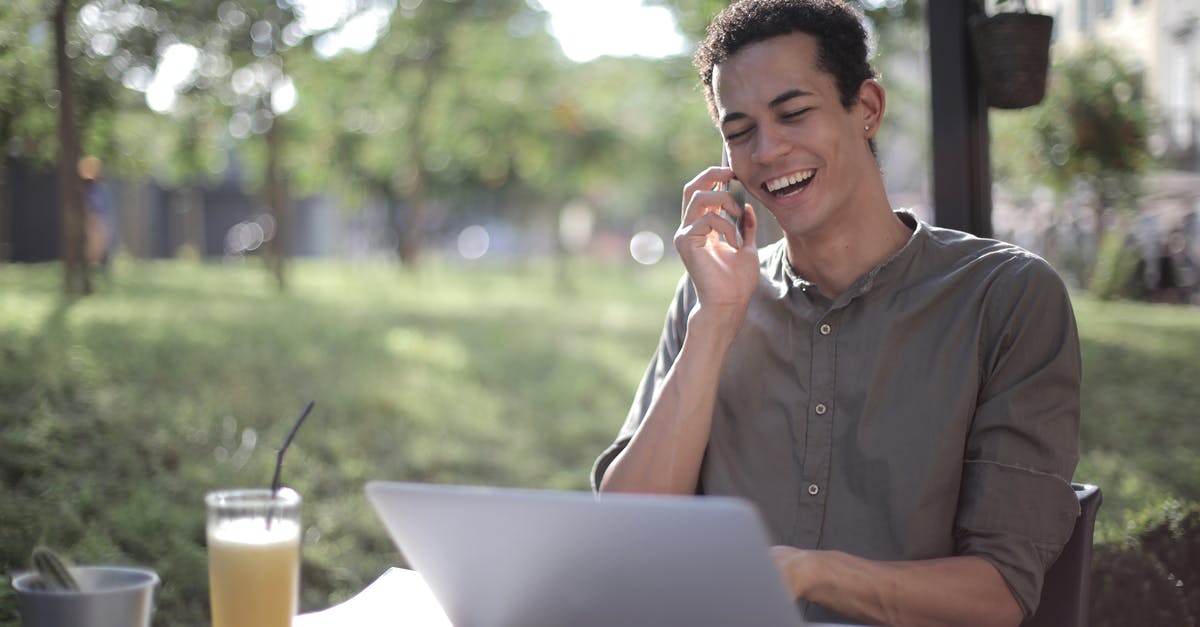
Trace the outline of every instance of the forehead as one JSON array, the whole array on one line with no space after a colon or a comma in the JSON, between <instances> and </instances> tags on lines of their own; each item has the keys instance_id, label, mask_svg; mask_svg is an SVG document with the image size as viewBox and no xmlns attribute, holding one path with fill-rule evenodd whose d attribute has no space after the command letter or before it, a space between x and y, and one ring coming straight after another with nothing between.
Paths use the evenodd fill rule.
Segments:
<instances>
[{"instance_id":1,"label":"forehead","mask_svg":"<svg viewBox=\"0 0 1200 627\"><path fill-rule=\"evenodd\" d=\"M724 61L714 66L712 82L714 101L720 117L727 111L741 110L755 104L766 103L785 91L799 89L819 95L827 95L830 89L836 89L833 75L818 69L818 43L816 38L806 33L797 32L770 38L747 45Z\"/></svg>"}]
</instances>

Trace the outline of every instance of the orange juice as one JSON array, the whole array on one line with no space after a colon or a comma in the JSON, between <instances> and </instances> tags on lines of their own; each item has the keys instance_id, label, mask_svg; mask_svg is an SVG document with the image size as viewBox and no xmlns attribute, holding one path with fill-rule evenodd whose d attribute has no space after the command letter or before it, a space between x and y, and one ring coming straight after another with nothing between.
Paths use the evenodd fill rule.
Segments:
<instances>
[{"instance_id":1,"label":"orange juice","mask_svg":"<svg viewBox=\"0 0 1200 627\"><path fill-rule=\"evenodd\" d=\"M207 548L209 564L210 593L213 627L289 627L298 608L300 527L297 521L275 518L268 529L265 517L228 520L210 525L207 532Z\"/></svg>"}]
</instances>

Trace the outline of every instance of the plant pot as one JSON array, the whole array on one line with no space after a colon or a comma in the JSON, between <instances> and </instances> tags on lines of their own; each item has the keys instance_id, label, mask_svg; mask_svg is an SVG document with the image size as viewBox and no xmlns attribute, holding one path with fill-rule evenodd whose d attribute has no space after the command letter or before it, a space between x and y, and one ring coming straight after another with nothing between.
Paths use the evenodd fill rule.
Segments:
<instances>
[{"instance_id":1,"label":"plant pot","mask_svg":"<svg viewBox=\"0 0 1200 627\"><path fill-rule=\"evenodd\" d=\"M14 574L12 584L17 593L19 610L23 627L149 627L153 608L153 596L160 579L153 570L112 566L71 567L71 573L79 583L80 591L48 590L40 588L38 574L31 572Z\"/></svg>"},{"instance_id":2,"label":"plant pot","mask_svg":"<svg viewBox=\"0 0 1200 627\"><path fill-rule=\"evenodd\" d=\"M993 16L975 15L969 21L970 34L981 79L989 106L1004 109L1018 109L1033 106L1041 102L1045 94L1053 20L1051 16L1033 13L1020 12L1016 13L999 13Z\"/></svg>"}]
</instances>

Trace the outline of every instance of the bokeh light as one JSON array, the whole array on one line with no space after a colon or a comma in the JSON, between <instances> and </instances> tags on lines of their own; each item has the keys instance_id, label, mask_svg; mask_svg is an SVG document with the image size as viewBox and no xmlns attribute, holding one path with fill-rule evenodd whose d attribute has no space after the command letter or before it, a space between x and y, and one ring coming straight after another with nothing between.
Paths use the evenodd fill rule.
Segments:
<instances>
[{"instance_id":1,"label":"bokeh light","mask_svg":"<svg viewBox=\"0 0 1200 627\"><path fill-rule=\"evenodd\" d=\"M630 253L634 260L643 265L654 265L663 259L665 247L663 240L658 234L651 231L641 231L632 236L629 247Z\"/></svg>"},{"instance_id":2,"label":"bokeh light","mask_svg":"<svg viewBox=\"0 0 1200 627\"><path fill-rule=\"evenodd\" d=\"M591 208L581 203L573 203L566 206L559 215L559 236L564 249L573 253L581 252L587 247L591 240L595 223L595 215Z\"/></svg>"},{"instance_id":3,"label":"bokeh light","mask_svg":"<svg viewBox=\"0 0 1200 627\"><path fill-rule=\"evenodd\" d=\"M459 234L457 240L457 247L460 254L466 259L473 260L483 257L488 251L490 244L490 235L485 227L478 225L472 225L463 229Z\"/></svg>"}]
</instances>

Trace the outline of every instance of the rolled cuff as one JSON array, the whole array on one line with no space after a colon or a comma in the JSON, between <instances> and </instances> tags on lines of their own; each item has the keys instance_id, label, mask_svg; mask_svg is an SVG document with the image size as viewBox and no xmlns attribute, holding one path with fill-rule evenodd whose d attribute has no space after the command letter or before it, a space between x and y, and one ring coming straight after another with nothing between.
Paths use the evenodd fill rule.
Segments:
<instances>
[{"instance_id":1,"label":"rolled cuff","mask_svg":"<svg viewBox=\"0 0 1200 627\"><path fill-rule=\"evenodd\" d=\"M602 479L607 469L615 459L624 449L630 441L631 437L619 437L616 441L607 448L601 454L594 462L591 474L591 487L594 492L599 492Z\"/></svg>"},{"instance_id":2,"label":"rolled cuff","mask_svg":"<svg viewBox=\"0 0 1200 627\"><path fill-rule=\"evenodd\" d=\"M964 464L964 474L956 525L955 554L979 556L997 568L1027 618L1037 609L1045 574L1068 540L1079 512L1078 501L1069 482L1055 475L990 461L969 461Z\"/></svg>"}]
</instances>

